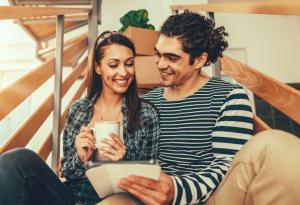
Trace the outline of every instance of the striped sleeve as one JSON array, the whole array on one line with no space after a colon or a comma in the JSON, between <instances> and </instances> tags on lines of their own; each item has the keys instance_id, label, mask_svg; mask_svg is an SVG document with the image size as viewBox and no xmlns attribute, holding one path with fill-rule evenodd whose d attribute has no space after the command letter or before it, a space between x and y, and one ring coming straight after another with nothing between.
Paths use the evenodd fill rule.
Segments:
<instances>
[{"instance_id":1,"label":"striped sleeve","mask_svg":"<svg viewBox=\"0 0 300 205\"><path fill-rule=\"evenodd\" d=\"M245 142L247 142L251 137L253 133L253 115L250 103L248 97L243 88L237 87L232 90L227 96L223 105L221 106L220 113L212 133L212 142L214 159L210 165L199 172L195 174L180 176L173 176L173 181L175 189L175 195L173 203L177 205L182 204L192 204L201 202L202 203L207 200L218 186L227 172L229 168L235 153L241 149Z\"/></svg>"}]
</instances>

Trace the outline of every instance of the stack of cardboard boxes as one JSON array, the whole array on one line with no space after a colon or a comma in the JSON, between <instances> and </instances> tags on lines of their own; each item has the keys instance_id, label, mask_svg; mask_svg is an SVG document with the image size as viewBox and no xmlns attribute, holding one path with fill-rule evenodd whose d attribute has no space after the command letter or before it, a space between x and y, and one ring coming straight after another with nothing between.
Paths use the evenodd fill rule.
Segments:
<instances>
[{"instance_id":1,"label":"stack of cardboard boxes","mask_svg":"<svg viewBox=\"0 0 300 205\"><path fill-rule=\"evenodd\" d=\"M136 78L139 90L147 90L152 89L160 85L160 80L159 73L156 67L154 53L154 47L158 39L159 32L152 30L145 29L133 27L129 26L123 34L130 38L134 42L136 50L137 56L135 62Z\"/></svg>"}]
</instances>

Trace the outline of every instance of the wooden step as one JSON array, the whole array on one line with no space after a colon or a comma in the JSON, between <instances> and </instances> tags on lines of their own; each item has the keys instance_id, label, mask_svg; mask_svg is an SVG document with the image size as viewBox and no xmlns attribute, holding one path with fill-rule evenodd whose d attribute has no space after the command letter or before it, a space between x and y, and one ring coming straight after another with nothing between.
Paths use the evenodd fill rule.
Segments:
<instances>
[{"instance_id":1,"label":"wooden step","mask_svg":"<svg viewBox=\"0 0 300 205\"><path fill-rule=\"evenodd\" d=\"M30 33L30 34L38 43L49 40L55 37L56 27L56 17L52 17L48 18L45 18L33 20L29 19L17 21L18 25L19 24ZM83 16L77 17L79 16L71 17L67 17L64 19L66 19L64 23L64 29L65 33L86 25L87 25L87 14L84 18ZM76 19L78 20L73 20Z\"/></svg>"},{"instance_id":2,"label":"wooden step","mask_svg":"<svg viewBox=\"0 0 300 205\"><path fill-rule=\"evenodd\" d=\"M91 4L91 0L9 0L15 5L89 5Z\"/></svg>"},{"instance_id":3,"label":"wooden step","mask_svg":"<svg viewBox=\"0 0 300 205\"><path fill-rule=\"evenodd\" d=\"M252 1L236 2L214 3L204 4L182 5L175 5L171 6L172 11L185 10L195 11L216 12L223 12L238 13L261 14L265 14L288 15L300 15L300 0L274 0L272 1Z\"/></svg>"}]
</instances>

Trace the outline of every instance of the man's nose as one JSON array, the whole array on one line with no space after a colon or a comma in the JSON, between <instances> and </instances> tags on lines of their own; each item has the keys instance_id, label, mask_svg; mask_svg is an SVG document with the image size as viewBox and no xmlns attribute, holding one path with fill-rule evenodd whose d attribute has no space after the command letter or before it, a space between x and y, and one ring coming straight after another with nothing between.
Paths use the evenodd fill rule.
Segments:
<instances>
[{"instance_id":1,"label":"man's nose","mask_svg":"<svg viewBox=\"0 0 300 205\"><path fill-rule=\"evenodd\" d=\"M166 68L167 68L167 63L164 59L163 57L157 57L156 61L157 67L159 70Z\"/></svg>"}]
</instances>

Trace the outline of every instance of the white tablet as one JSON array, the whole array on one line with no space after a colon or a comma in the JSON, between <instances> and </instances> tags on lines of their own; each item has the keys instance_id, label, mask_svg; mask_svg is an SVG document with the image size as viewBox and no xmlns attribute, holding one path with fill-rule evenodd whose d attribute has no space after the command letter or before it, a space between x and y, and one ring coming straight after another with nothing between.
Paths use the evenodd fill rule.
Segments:
<instances>
[{"instance_id":1,"label":"white tablet","mask_svg":"<svg viewBox=\"0 0 300 205\"><path fill-rule=\"evenodd\" d=\"M159 165L153 160L148 161L130 161L108 162L90 162L87 164L88 170L86 171L86 175L89 180L100 198L103 198L107 196L115 193L124 192L124 191L120 189L117 185L120 179L126 177L130 175L134 175L141 176L153 179L158 180L160 175L161 169Z\"/></svg>"}]
</instances>

